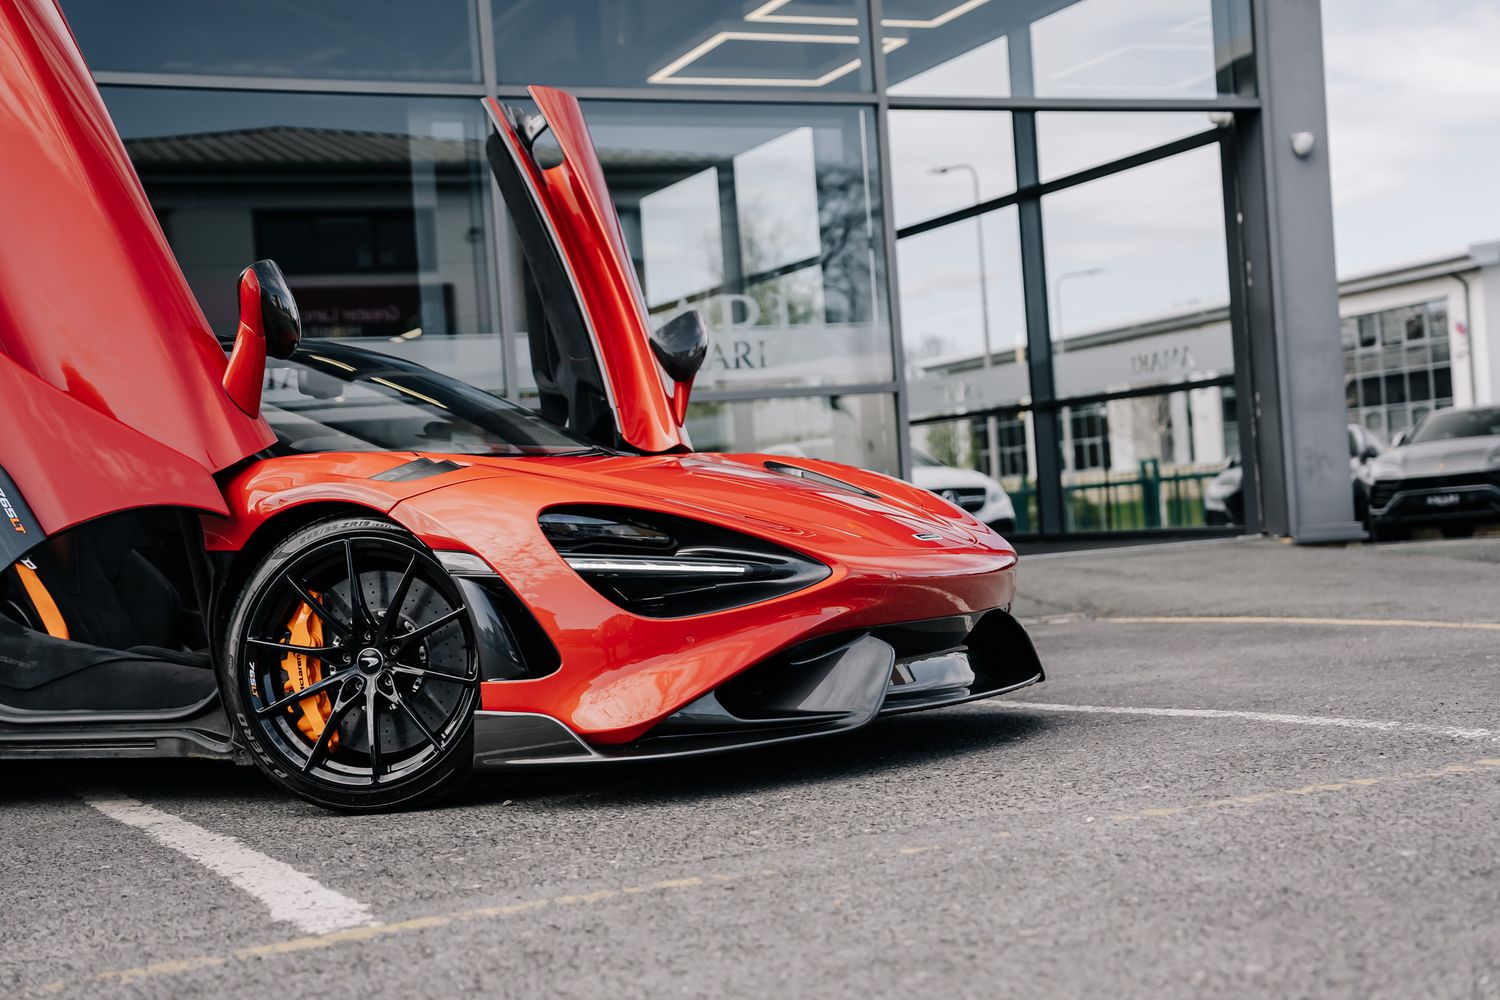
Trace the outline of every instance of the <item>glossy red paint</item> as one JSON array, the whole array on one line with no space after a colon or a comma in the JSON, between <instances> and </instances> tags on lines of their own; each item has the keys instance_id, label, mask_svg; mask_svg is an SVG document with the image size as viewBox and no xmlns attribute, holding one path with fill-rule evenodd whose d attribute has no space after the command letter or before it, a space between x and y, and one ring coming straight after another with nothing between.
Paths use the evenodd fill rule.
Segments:
<instances>
[{"instance_id":1,"label":"glossy red paint","mask_svg":"<svg viewBox=\"0 0 1500 1000\"><path fill-rule=\"evenodd\" d=\"M248 352L227 363L183 280L66 26L51 0L7 0L0 12L0 188L15 193L0 216L0 390L9 432L0 437L0 460L49 534L116 510L147 505L202 509L206 546L215 553L238 554L277 517L312 504L338 504L389 517L433 549L469 551L483 559L535 617L561 653L561 667L547 677L482 684L483 708L550 715L595 744L624 744L732 676L787 647L821 635L1008 606L1014 593L1016 554L1006 541L957 507L899 480L827 463L767 456L691 454L682 430L683 388L668 381L652 354L642 295L577 101L548 87L530 91L565 154L564 164L529 176L557 238L591 329L623 439L646 455L496 458L404 452L344 452L250 459L275 439L255 411L265 337L246 337ZM540 531L538 515L560 504L596 504L666 513L749 534L823 562L831 574L802 590L731 610L668 620L639 617L610 602L568 566ZM421 456L460 466L423 478L391 482L372 478ZM796 466L847 483L850 488L775 471L767 463ZM520 141L500 113L495 125L509 141Z\"/></svg>"},{"instance_id":2,"label":"glossy red paint","mask_svg":"<svg viewBox=\"0 0 1500 1000\"><path fill-rule=\"evenodd\" d=\"M630 254L578 101L564 91L538 86L529 91L561 150L564 162L543 171L525 157L518 158L563 254L588 322L622 440L643 453L660 453L691 450L682 426L685 415L685 390L664 375L650 350L649 335L651 328ZM498 101L485 99L494 125L506 144L519 149L521 142ZM680 407L674 409L674 396L683 396Z\"/></svg>"},{"instance_id":3,"label":"glossy red paint","mask_svg":"<svg viewBox=\"0 0 1500 1000\"><path fill-rule=\"evenodd\" d=\"M267 425L238 411L221 388L225 359L183 278L67 26L52 0L6 0L0 11L0 187L7 195L0 223L0 342L9 385L24 384L23 373L42 380L55 395L29 389L27 397L46 406L32 415L39 421L58 420L70 407L53 399L64 396L97 414L95 441L125 457L132 449L123 442L143 437L180 455L162 474L135 478L146 455L164 450L142 446L138 458L63 466L56 458L39 462L34 447L15 442L16 396L5 396L10 432L0 439L0 462L14 478L48 531L143 502L204 506L211 473L241 460L273 440Z\"/></svg>"},{"instance_id":4,"label":"glossy red paint","mask_svg":"<svg viewBox=\"0 0 1500 1000\"><path fill-rule=\"evenodd\" d=\"M737 455L547 458L500 458L416 453L329 453L262 460L225 484L231 517L203 519L211 550L237 552L269 519L302 505L332 500L389 516L436 550L469 551L483 558L533 614L558 648L563 666L545 678L483 684L484 709L539 713L559 719L593 743L630 743L670 713L758 661L800 641L830 633L1008 606L1015 592L1016 551L1005 539L948 502L899 480L835 464L796 459L795 464L878 494L875 498L770 471L765 464L787 462L780 456ZM568 567L539 530L538 515L560 504L599 504L676 514L756 536L818 559L833 569L825 581L784 597L714 614L666 620L639 617L609 602ZM413 482L381 482L369 477L417 457L457 462L462 468Z\"/></svg>"},{"instance_id":5,"label":"glossy red paint","mask_svg":"<svg viewBox=\"0 0 1500 1000\"><path fill-rule=\"evenodd\" d=\"M1015 590L1015 550L999 535L939 498L893 479L825 463L797 463L880 493L873 498L766 470L767 456L690 455L669 457L557 459L470 459L496 473L423 492L393 507L389 514L437 549L468 549L486 560L537 618L559 649L563 667L547 678L484 684L485 709L538 712L556 717L594 743L629 743L667 715L761 659L802 640L833 632L978 611L1010 604ZM643 618L623 610L599 595L565 564L539 530L537 515L561 503L604 504L676 514L747 533L814 557L830 566L833 574L817 585L777 599L718 613L668 620Z\"/></svg>"},{"instance_id":6,"label":"glossy red paint","mask_svg":"<svg viewBox=\"0 0 1500 1000\"><path fill-rule=\"evenodd\" d=\"M225 390L241 411L250 416L259 417L261 399L264 385L267 353L265 332L260 300L261 288L256 272L251 267L242 273L238 294L240 319L233 348L223 380Z\"/></svg>"}]
</instances>

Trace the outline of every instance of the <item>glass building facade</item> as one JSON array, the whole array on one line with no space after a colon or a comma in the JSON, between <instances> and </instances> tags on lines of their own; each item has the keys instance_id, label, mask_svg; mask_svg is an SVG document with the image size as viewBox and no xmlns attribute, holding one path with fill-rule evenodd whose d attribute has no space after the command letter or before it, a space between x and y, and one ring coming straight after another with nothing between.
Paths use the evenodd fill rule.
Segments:
<instances>
[{"instance_id":1,"label":"glass building facade","mask_svg":"<svg viewBox=\"0 0 1500 1000\"><path fill-rule=\"evenodd\" d=\"M713 349L695 391L688 427L698 448L804 454L902 474L916 451L1000 478L1016 500L1018 534L1192 528L1202 524L1201 486L1238 450L1235 355L1250 321L1233 281L1243 242L1236 126L1260 111L1249 0L423 0L313 0L262 19L222 0L160 0L148 5L66 0L62 3L187 277L217 330L234 330L236 274L254 258L278 259L298 296L308 337L358 338L523 401L534 395L526 336L536 314L515 235L484 164L481 95L524 104L529 83L567 87L582 101L653 316L698 307L709 321ZM1402 360L1405 398L1420 390L1415 361ZM1349 405L1367 406L1362 376Z\"/></svg>"}]
</instances>

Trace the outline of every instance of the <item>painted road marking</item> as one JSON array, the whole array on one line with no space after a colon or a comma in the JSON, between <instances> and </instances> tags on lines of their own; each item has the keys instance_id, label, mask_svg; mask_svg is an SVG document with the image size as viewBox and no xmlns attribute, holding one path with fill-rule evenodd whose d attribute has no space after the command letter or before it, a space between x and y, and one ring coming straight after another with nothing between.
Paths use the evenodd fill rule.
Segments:
<instances>
[{"instance_id":1,"label":"painted road marking","mask_svg":"<svg viewBox=\"0 0 1500 1000\"><path fill-rule=\"evenodd\" d=\"M393 922L351 927L280 941L240 948L227 953L167 960L129 968L109 970L88 977L87 983L129 983L172 976L200 969L225 966L229 963L285 954L328 949L347 943L376 940L436 928L471 922L503 919L522 913L545 908L587 905L628 896L695 889L756 877L775 876L776 872L764 870L741 875L717 874L669 879L643 885L534 898L506 904L469 909ZM66 981L55 981L38 988L37 993L54 994L70 987Z\"/></svg>"},{"instance_id":2,"label":"painted road marking","mask_svg":"<svg viewBox=\"0 0 1500 1000\"><path fill-rule=\"evenodd\" d=\"M1466 763L1459 763L1432 770L1399 773L1376 777L1363 777L1334 782L1229 797L1181 806L1144 809L1136 813L1115 815L1109 818L1120 822L1169 817L1196 811L1208 811L1261 804L1267 802L1301 796L1342 792L1375 786L1429 779L1435 779L1500 769L1500 759L1488 758Z\"/></svg>"},{"instance_id":3,"label":"painted road marking","mask_svg":"<svg viewBox=\"0 0 1500 1000\"><path fill-rule=\"evenodd\" d=\"M556 907L584 906L631 896L698 889L759 878L787 878L788 872L763 869L742 874L711 874L670 879L642 885L542 897L374 925L351 928L241 948L224 953L167 960L134 967L102 971L84 979L85 984L128 983L165 978L197 970L283 954L332 949L346 943L378 940L457 924L505 919L526 912ZM1345 792L1400 783L1500 772L1500 758L1488 758L1426 770L1371 777L1363 776L1335 782L1229 797L1185 806L1159 807L1109 817L1118 822L1179 816L1197 810L1213 810L1233 806L1250 807L1311 794ZM902 848L893 856L917 859L934 850L944 850L942 845ZM36 989L38 994L56 994L76 984L55 980ZM1009 831L987 830L985 838L1011 838ZM1106 823L1091 828L1109 828ZM1092 823L1092 815L1081 822Z\"/></svg>"},{"instance_id":4,"label":"painted road marking","mask_svg":"<svg viewBox=\"0 0 1500 1000\"><path fill-rule=\"evenodd\" d=\"M306 933L331 932L374 924L367 905L326 887L293 867L252 849L235 838L213 832L134 799L112 793L98 793L84 797L86 803L108 817L141 830L157 842L184 855L222 877L266 906L274 920L287 921Z\"/></svg>"},{"instance_id":5,"label":"painted road marking","mask_svg":"<svg viewBox=\"0 0 1500 1000\"><path fill-rule=\"evenodd\" d=\"M980 710L1032 710L1061 713L1127 715L1212 719L1231 719L1280 724L1343 728L1442 736L1455 739L1500 741L1500 731L1486 728L1441 726L1399 721L1226 710L1063 704L1010 700L992 702L974 707Z\"/></svg>"},{"instance_id":6,"label":"painted road marking","mask_svg":"<svg viewBox=\"0 0 1500 1000\"><path fill-rule=\"evenodd\" d=\"M1303 625L1417 628L1500 631L1500 622L1454 622L1411 619L1374 619L1274 616L1110 616L1101 620L1116 624L1178 624L1183 623L1206 624L1280 624Z\"/></svg>"}]
</instances>

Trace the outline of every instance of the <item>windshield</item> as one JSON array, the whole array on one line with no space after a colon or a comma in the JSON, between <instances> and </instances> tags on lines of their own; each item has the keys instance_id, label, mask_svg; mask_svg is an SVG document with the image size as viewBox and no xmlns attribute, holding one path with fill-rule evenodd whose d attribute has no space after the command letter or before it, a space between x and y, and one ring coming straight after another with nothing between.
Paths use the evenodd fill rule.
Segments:
<instances>
[{"instance_id":1,"label":"windshield","mask_svg":"<svg viewBox=\"0 0 1500 1000\"><path fill-rule=\"evenodd\" d=\"M1410 444L1470 437L1500 436L1500 408L1492 407L1476 409L1455 409L1436 412L1429 415L1413 430L1404 443Z\"/></svg>"},{"instance_id":2,"label":"windshield","mask_svg":"<svg viewBox=\"0 0 1500 1000\"><path fill-rule=\"evenodd\" d=\"M920 467L944 467L944 465L931 455L919 449L913 448L912 453L913 465Z\"/></svg>"},{"instance_id":3,"label":"windshield","mask_svg":"<svg viewBox=\"0 0 1500 1000\"><path fill-rule=\"evenodd\" d=\"M279 440L273 450L281 454L339 451L420 451L489 456L555 455L599 450L525 408L418 365L371 351L321 341L305 345L289 360L268 359L262 413Z\"/></svg>"}]
</instances>

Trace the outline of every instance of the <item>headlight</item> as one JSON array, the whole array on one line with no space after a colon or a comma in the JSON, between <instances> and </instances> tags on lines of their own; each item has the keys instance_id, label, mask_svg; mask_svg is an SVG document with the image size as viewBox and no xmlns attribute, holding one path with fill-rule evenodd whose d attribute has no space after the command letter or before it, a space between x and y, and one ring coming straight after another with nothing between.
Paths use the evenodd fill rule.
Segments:
<instances>
[{"instance_id":1,"label":"headlight","mask_svg":"<svg viewBox=\"0 0 1500 1000\"><path fill-rule=\"evenodd\" d=\"M644 524L629 520L622 520L558 511L541 514L539 521L544 534L557 548L575 551L591 548L625 547L632 549L666 550L675 547L676 542L670 535Z\"/></svg>"},{"instance_id":2,"label":"headlight","mask_svg":"<svg viewBox=\"0 0 1500 1000\"><path fill-rule=\"evenodd\" d=\"M646 617L673 618L719 611L784 595L822 580L831 572L824 564L757 538L691 520L657 513L606 507L572 507L549 510L539 517L540 527L565 562L598 592L625 609Z\"/></svg>"}]
</instances>

